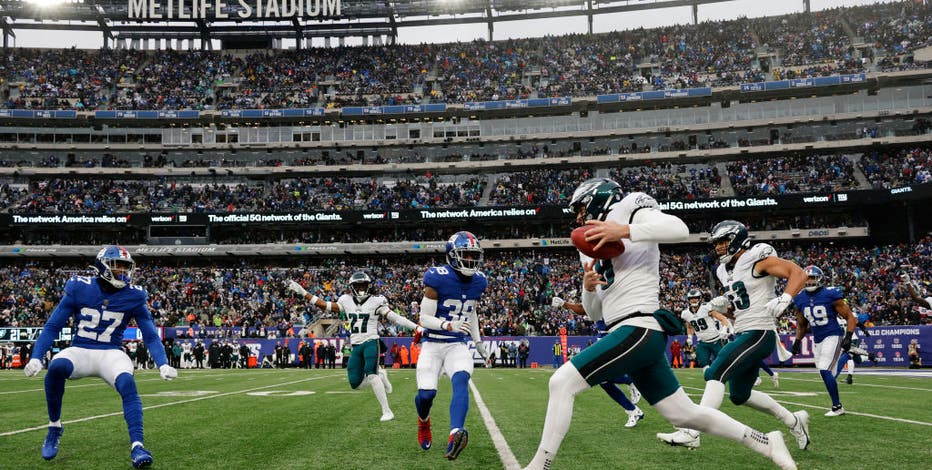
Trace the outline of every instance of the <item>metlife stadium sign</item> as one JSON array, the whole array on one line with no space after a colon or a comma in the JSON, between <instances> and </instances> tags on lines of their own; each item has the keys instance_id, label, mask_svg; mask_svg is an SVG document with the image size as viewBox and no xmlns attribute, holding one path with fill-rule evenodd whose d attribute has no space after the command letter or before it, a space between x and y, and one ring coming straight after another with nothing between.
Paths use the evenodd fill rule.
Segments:
<instances>
[{"instance_id":1,"label":"metlife stadium sign","mask_svg":"<svg viewBox=\"0 0 932 470\"><path fill-rule=\"evenodd\" d=\"M327 18L336 18L341 16L342 7L341 0L174 0L127 0L127 13L129 19L140 20L191 20L195 19L238 20L265 20L288 19L296 17Z\"/></svg>"}]
</instances>

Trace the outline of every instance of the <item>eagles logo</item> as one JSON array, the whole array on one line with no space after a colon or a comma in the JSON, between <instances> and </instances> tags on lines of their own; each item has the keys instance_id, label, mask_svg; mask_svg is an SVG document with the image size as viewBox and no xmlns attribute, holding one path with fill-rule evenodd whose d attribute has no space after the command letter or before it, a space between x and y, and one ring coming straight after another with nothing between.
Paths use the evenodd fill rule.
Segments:
<instances>
[{"instance_id":1,"label":"eagles logo","mask_svg":"<svg viewBox=\"0 0 932 470\"><path fill-rule=\"evenodd\" d=\"M634 202L637 207L650 208L656 208L658 202L654 198L650 196L645 194L641 194L636 198Z\"/></svg>"}]
</instances>

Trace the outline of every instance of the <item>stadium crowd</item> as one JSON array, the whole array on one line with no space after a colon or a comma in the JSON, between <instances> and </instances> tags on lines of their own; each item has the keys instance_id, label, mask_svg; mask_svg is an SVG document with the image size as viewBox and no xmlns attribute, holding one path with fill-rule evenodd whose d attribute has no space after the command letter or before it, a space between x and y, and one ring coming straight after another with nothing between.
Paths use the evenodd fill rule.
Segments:
<instances>
[{"instance_id":1,"label":"stadium crowd","mask_svg":"<svg viewBox=\"0 0 932 470\"><path fill-rule=\"evenodd\" d=\"M902 61L904 54L929 44L927 3L897 2L771 17L664 27L598 34L458 43L327 48L254 53L240 57L229 53L202 51L101 51L12 49L0 64L0 78L7 86L3 106L9 108L97 110L101 109L230 109L402 104L434 102L456 103L491 100L567 96L580 96L670 88L735 85L739 83L862 72L872 66L872 58L884 69L913 66ZM869 44L864 59L853 45L858 36Z\"/></svg>"},{"instance_id":2,"label":"stadium crowd","mask_svg":"<svg viewBox=\"0 0 932 470\"><path fill-rule=\"evenodd\" d=\"M194 332L205 326L225 327L232 334L257 335L261 327L265 337L300 337L303 327L324 314L288 293L284 282L293 278L322 298L334 299L348 289L346 282L353 271L364 268L374 277L376 291L386 296L397 313L416 319L423 288L421 281L426 268L441 261L442 257L424 257L368 258L355 257L316 259L302 266L279 267L272 260L230 261L199 266L179 266L146 259L140 262L135 282L148 290L151 309L160 325L191 327ZM489 278L489 287L480 304L483 335L552 335L563 325L574 335L594 334L590 320L564 309L552 309L549 302L554 295L571 300L579 298L580 266L575 252L562 250L538 251L488 251L483 270ZM902 266L910 266L913 276L929 287L930 279L922 279L922 273L932 272L932 236L911 244L872 246L857 243L783 242L774 243L781 255L802 265L817 264L827 273L826 282L843 288L854 310L870 313L875 325L914 324L932 321L931 317L915 308L897 277ZM88 273L77 264L34 261L22 265L0 267L0 326L41 326L59 299L65 282L71 275ZM717 292L711 273L717 260L708 246L693 247L676 246L663 251L661 263L661 306L678 311L685 307L685 294L690 288L698 288L710 293ZM788 317L782 323L788 328L791 323Z\"/></svg>"}]
</instances>

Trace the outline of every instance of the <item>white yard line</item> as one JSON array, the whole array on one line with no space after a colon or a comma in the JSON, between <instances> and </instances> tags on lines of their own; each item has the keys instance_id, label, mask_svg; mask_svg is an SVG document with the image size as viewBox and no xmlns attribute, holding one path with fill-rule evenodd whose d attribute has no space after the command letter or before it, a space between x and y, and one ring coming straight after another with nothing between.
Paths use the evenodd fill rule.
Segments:
<instances>
[{"instance_id":1,"label":"white yard line","mask_svg":"<svg viewBox=\"0 0 932 470\"><path fill-rule=\"evenodd\" d=\"M220 370L202 369L182 369L178 371L181 375L176 380L185 380L198 379L210 377L230 377L233 370L229 370L226 372L220 372ZM78 385L68 385L68 389L80 388L110 386L105 382L101 381L96 383L89 383ZM44 392L44 388L32 389L0 392L0 395L16 394L34 392ZM156 375L147 373L146 376L151 378L140 379L137 374L136 383L159 381L163 380ZM5 380L27 381L36 380L38 384L42 384L43 376L36 378L31 378L21 377L2 379ZM258 370L248 371L247 374L254 374L272 371L281 372L281 369L272 369L268 370ZM239 369L237 372L246 372ZM155 374L159 373L155 370Z\"/></svg>"},{"instance_id":2,"label":"white yard line","mask_svg":"<svg viewBox=\"0 0 932 470\"><path fill-rule=\"evenodd\" d=\"M521 467L494 420L489 410L485 404L474 382L470 380L469 384L473 394L474 399L487 429L499 455L505 470L519 470Z\"/></svg>"},{"instance_id":3,"label":"white yard line","mask_svg":"<svg viewBox=\"0 0 932 470\"><path fill-rule=\"evenodd\" d=\"M891 389L910 390L917 391L932 392L932 389L898 386L890 385L868 384L857 382L852 387L870 387ZM804 382L823 383L822 379L808 379L789 377L783 374L780 375L780 380L800 381ZM841 385L840 388L844 388Z\"/></svg>"},{"instance_id":4,"label":"white yard line","mask_svg":"<svg viewBox=\"0 0 932 470\"><path fill-rule=\"evenodd\" d=\"M893 421L897 422L929 426L932 426L932 423L928 422L918 421L899 418L881 415L878 415L867 413L854 412L849 410L845 410L845 414L850 415L862 416ZM800 406L822 410L830 410L830 408L826 407L812 405L786 401L780 400L775 400L779 403Z\"/></svg>"},{"instance_id":5,"label":"white yard line","mask_svg":"<svg viewBox=\"0 0 932 470\"><path fill-rule=\"evenodd\" d=\"M317 377L313 377L289 382L281 383L248 389L235 391L172 402L148 406L144 407L143 410L155 409L158 408L183 404L249 392L265 389L295 384L303 382L336 377L342 377L342 374ZM115 416L123 416L123 411L111 413L65 421L62 424L68 424L88 421ZM0 433L0 437L8 436L33 431L47 429L47 425Z\"/></svg>"},{"instance_id":6,"label":"white yard line","mask_svg":"<svg viewBox=\"0 0 932 470\"><path fill-rule=\"evenodd\" d=\"M932 423L928 422L912 420L868 413L854 412L849 410L845 410L846 414L873 418L918 425L932 426ZM775 399L775 401L779 403L816 409L829 411L831 408L814 405ZM705 390L694 387L684 387L684 389ZM781 379L783 378L781 374Z\"/></svg>"}]
</instances>

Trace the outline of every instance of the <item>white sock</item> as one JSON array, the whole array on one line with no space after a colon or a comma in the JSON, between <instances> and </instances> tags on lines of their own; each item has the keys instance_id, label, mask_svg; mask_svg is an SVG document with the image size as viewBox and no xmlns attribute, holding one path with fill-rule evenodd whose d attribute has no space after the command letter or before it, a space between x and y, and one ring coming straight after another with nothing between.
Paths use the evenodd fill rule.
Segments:
<instances>
[{"instance_id":1,"label":"white sock","mask_svg":"<svg viewBox=\"0 0 932 470\"><path fill-rule=\"evenodd\" d=\"M855 366L855 363L853 359L849 359L847 362L847 366L848 372L847 372L849 375L853 375L854 370Z\"/></svg>"},{"instance_id":2,"label":"white sock","mask_svg":"<svg viewBox=\"0 0 932 470\"><path fill-rule=\"evenodd\" d=\"M725 384L716 380L708 380L706 384L704 392L700 402L700 406L716 409L720 409L724 397L725 389Z\"/></svg>"},{"instance_id":3,"label":"white sock","mask_svg":"<svg viewBox=\"0 0 932 470\"><path fill-rule=\"evenodd\" d=\"M752 391L750 397L744 404L749 406L757 410L765 412L772 415L783 422L786 426L791 427L796 423L796 417L788 410L774 400L768 395L764 393L756 391Z\"/></svg>"},{"instance_id":4,"label":"white sock","mask_svg":"<svg viewBox=\"0 0 932 470\"><path fill-rule=\"evenodd\" d=\"M131 450L136 448L137 447L143 447L143 443L138 441L134 441L131 445Z\"/></svg>"},{"instance_id":5,"label":"white sock","mask_svg":"<svg viewBox=\"0 0 932 470\"><path fill-rule=\"evenodd\" d=\"M389 407L385 389L381 379L376 375L368 375L367 380L371 386L376 397L382 409L383 414L387 413L391 411Z\"/></svg>"},{"instance_id":6,"label":"white sock","mask_svg":"<svg viewBox=\"0 0 932 470\"><path fill-rule=\"evenodd\" d=\"M379 368L378 375L382 382L385 390L386 390L386 394L391 388L391 385L387 376L387 372L383 369Z\"/></svg>"},{"instance_id":7,"label":"white sock","mask_svg":"<svg viewBox=\"0 0 932 470\"><path fill-rule=\"evenodd\" d=\"M747 427L744 435L741 441L745 446L769 458L771 455L768 438L764 433L755 430L749 427Z\"/></svg>"},{"instance_id":8,"label":"white sock","mask_svg":"<svg viewBox=\"0 0 932 470\"><path fill-rule=\"evenodd\" d=\"M569 428L572 419L574 399L577 394L590 387L577 370L571 363L567 363L553 374L549 383L549 396L546 416L540 444L536 453L528 468L550 468L547 462L553 459Z\"/></svg>"}]
</instances>

